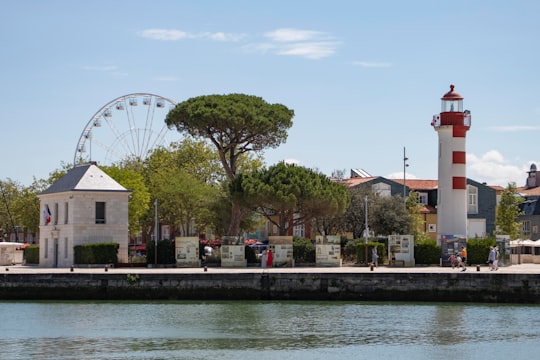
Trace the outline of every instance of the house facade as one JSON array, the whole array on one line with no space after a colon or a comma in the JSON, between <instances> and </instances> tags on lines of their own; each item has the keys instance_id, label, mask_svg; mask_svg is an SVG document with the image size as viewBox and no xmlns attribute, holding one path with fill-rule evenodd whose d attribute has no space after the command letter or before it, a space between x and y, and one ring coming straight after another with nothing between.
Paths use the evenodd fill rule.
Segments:
<instances>
[{"instance_id":1,"label":"house facade","mask_svg":"<svg viewBox=\"0 0 540 360\"><path fill-rule=\"evenodd\" d=\"M522 223L521 239L529 239L534 241L540 239L540 171L538 171L536 165L532 164L530 167L526 181L525 186L518 188L517 191L524 199L523 203L519 206L522 213L517 219L517 221Z\"/></svg>"},{"instance_id":2,"label":"house facade","mask_svg":"<svg viewBox=\"0 0 540 360\"><path fill-rule=\"evenodd\" d=\"M375 177L369 176L367 177L353 177L345 181L349 187L362 186L369 186L373 192L377 192L381 196L408 195L410 191L415 191L419 196L419 202L422 204L421 213L423 221L423 232L431 238L437 241L437 210L438 180L400 179L388 179L379 176ZM467 232L466 236L469 238L489 236L495 232L495 226L497 199L496 190L492 187L467 178Z\"/></svg>"},{"instance_id":3,"label":"house facade","mask_svg":"<svg viewBox=\"0 0 540 360\"><path fill-rule=\"evenodd\" d=\"M128 263L129 230L128 215L128 203L131 192L119 184L94 164L88 164L74 167L38 196L41 210L40 233L40 267L66 268L74 265L74 247L80 245L115 242L119 244L118 263Z\"/></svg>"}]
</instances>

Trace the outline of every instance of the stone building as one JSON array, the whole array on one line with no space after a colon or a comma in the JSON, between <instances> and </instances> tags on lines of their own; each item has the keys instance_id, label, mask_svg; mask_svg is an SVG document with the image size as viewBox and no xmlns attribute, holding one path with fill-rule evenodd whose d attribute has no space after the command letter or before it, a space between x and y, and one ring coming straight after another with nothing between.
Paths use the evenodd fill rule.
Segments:
<instances>
[{"instance_id":1,"label":"stone building","mask_svg":"<svg viewBox=\"0 0 540 360\"><path fill-rule=\"evenodd\" d=\"M41 213L40 232L40 267L69 267L74 265L74 246L81 245L106 242L114 242L119 244L118 263L128 263L128 255L129 234L128 225L128 203L131 192L119 184L93 163L74 167L67 173L39 195Z\"/></svg>"}]
</instances>

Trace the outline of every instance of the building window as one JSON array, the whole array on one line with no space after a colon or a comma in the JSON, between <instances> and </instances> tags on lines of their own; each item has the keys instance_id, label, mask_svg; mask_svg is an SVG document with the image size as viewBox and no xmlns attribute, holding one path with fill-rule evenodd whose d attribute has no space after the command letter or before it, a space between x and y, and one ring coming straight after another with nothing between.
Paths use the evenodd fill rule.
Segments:
<instances>
[{"instance_id":1,"label":"building window","mask_svg":"<svg viewBox=\"0 0 540 360\"><path fill-rule=\"evenodd\" d=\"M69 217L68 216L68 202L65 202L64 205L64 224L68 224Z\"/></svg>"},{"instance_id":2,"label":"building window","mask_svg":"<svg viewBox=\"0 0 540 360\"><path fill-rule=\"evenodd\" d=\"M428 227L428 232L432 233L436 232L436 224L429 224Z\"/></svg>"},{"instance_id":3,"label":"building window","mask_svg":"<svg viewBox=\"0 0 540 360\"><path fill-rule=\"evenodd\" d=\"M537 234L538 232L538 225L533 225L532 228L532 232L533 234Z\"/></svg>"},{"instance_id":4,"label":"building window","mask_svg":"<svg viewBox=\"0 0 540 360\"><path fill-rule=\"evenodd\" d=\"M302 225L297 225L293 227L293 236L305 237L305 229L304 224L300 224Z\"/></svg>"},{"instance_id":5,"label":"building window","mask_svg":"<svg viewBox=\"0 0 540 360\"><path fill-rule=\"evenodd\" d=\"M381 183L377 183L373 185L372 186L372 191L382 197L391 197L391 187L389 184Z\"/></svg>"},{"instance_id":6,"label":"building window","mask_svg":"<svg viewBox=\"0 0 540 360\"><path fill-rule=\"evenodd\" d=\"M523 237L527 237L526 238L530 237L531 233L531 224L530 220L524 220L522 223L522 229Z\"/></svg>"},{"instance_id":7,"label":"building window","mask_svg":"<svg viewBox=\"0 0 540 360\"><path fill-rule=\"evenodd\" d=\"M428 203L428 194L426 193L418 193L418 201L420 204L427 205Z\"/></svg>"},{"instance_id":8,"label":"building window","mask_svg":"<svg viewBox=\"0 0 540 360\"><path fill-rule=\"evenodd\" d=\"M105 202L96 202L95 215L95 223L98 224L104 224L106 223L105 212Z\"/></svg>"},{"instance_id":9,"label":"building window","mask_svg":"<svg viewBox=\"0 0 540 360\"><path fill-rule=\"evenodd\" d=\"M467 208L467 213L470 214L477 214L478 212L478 190L475 186L468 185L467 188L468 197Z\"/></svg>"}]
</instances>

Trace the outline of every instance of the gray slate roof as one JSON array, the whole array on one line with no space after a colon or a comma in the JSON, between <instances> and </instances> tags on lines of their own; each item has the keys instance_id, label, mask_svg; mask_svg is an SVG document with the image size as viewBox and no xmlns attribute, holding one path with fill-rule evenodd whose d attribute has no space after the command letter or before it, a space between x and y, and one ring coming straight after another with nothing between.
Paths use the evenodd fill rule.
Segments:
<instances>
[{"instance_id":1,"label":"gray slate roof","mask_svg":"<svg viewBox=\"0 0 540 360\"><path fill-rule=\"evenodd\" d=\"M70 170L62 177L41 193L42 194L49 194L73 191L120 191L124 192L129 191L92 163L75 167Z\"/></svg>"}]
</instances>

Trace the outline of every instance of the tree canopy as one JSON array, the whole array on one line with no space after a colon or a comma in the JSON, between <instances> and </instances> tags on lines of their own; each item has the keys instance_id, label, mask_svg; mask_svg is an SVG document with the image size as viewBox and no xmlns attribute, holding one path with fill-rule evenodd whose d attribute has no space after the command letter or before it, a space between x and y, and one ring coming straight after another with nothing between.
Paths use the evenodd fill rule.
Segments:
<instances>
[{"instance_id":1,"label":"tree canopy","mask_svg":"<svg viewBox=\"0 0 540 360\"><path fill-rule=\"evenodd\" d=\"M307 168L293 165L287 165L283 161L266 169L261 169L250 174L239 176L234 190L243 197L243 200L249 204L257 211L278 227L281 235L286 235L289 228L297 225L304 224L317 217L329 216L343 212L347 207L349 198L346 187L339 183L334 182L324 175Z\"/></svg>"},{"instance_id":2,"label":"tree canopy","mask_svg":"<svg viewBox=\"0 0 540 360\"><path fill-rule=\"evenodd\" d=\"M242 94L230 94L228 95L210 95L195 97L180 103L168 113L165 121L169 128L176 128L179 132L188 134L195 137L208 139L216 148L227 178L232 181L236 178L242 157L249 152L258 152L268 148L275 148L287 140L287 131L292 125L294 111L281 104L270 104L259 97ZM233 201L228 235L234 235L239 234L241 221L244 214L240 206Z\"/></svg>"},{"instance_id":3,"label":"tree canopy","mask_svg":"<svg viewBox=\"0 0 540 360\"><path fill-rule=\"evenodd\" d=\"M499 228L498 233L501 234L509 235L511 239L516 239L519 237L522 224L516 221L517 217L522 214L518 206L525 200L517 193L517 188L515 183L509 183L502 193L497 213L496 222L496 226Z\"/></svg>"}]
</instances>

